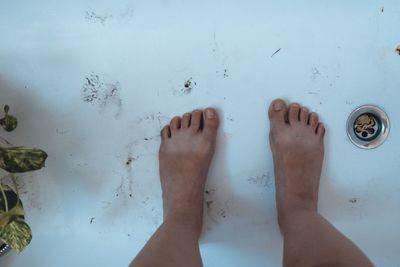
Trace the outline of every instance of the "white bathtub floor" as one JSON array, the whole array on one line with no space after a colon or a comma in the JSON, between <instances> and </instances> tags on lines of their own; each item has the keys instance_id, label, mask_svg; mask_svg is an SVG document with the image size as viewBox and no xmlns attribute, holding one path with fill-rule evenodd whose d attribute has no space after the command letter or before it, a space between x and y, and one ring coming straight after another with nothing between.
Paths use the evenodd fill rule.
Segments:
<instances>
[{"instance_id":1,"label":"white bathtub floor","mask_svg":"<svg viewBox=\"0 0 400 267\"><path fill-rule=\"evenodd\" d=\"M0 267L37 266L126 266L162 221L162 215L157 160L160 128L173 116L199 107L214 106L220 110L223 121L216 158L207 184L207 201L213 201L206 213L201 249L205 266L280 266L282 254L282 241L276 222L273 169L267 138L268 126L266 110L271 100L277 97L299 102L318 112L327 126L325 167L321 185L320 210L333 224L363 249L378 266L400 267L400 170L399 113L400 55L394 51L400 43L400 2L396 0L366 1L288 1L193 1L175 0L143 1L55 1L45 0L31 1L16 0L0 2L0 105L10 104L12 113L19 117L19 128L13 133L0 135L16 145L39 146L50 154L45 170L18 177L23 199L34 236L31 245L20 255L12 253L0 259ZM349 142L345 130L347 116L354 108L366 103L380 105L388 114L393 125L387 142L376 150L366 151L357 148ZM188 80L192 83L188 90L183 86ZM98 90L92 98L91 89Z\"/></svg>"}]
</instances>

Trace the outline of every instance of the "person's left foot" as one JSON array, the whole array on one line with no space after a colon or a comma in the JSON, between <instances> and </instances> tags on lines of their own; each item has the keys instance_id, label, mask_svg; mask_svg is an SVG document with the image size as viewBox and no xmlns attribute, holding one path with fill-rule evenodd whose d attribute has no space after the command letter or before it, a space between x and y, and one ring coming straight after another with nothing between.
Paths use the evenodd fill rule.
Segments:
<instances>
[{"instance_id":1,"label":"person's left foot","mask_svg":"<svg viewBox=\"0 0 400 267\"><path fill-rule=\"evenodd\" d=\"M204 110L196 110L191 113L187 113L180 117L176 117L172 119L169 125L165 126L161 132L161 143L159 155L160 165L160 176L163 195L164 215L164 220L172 219L176 222L188 224L196 227L196 231L200 234L202 223L203 208L204 188L210 164L214 154L217 133L219 122L217 111L211 108Z\"/></svg>"}]
</instances>

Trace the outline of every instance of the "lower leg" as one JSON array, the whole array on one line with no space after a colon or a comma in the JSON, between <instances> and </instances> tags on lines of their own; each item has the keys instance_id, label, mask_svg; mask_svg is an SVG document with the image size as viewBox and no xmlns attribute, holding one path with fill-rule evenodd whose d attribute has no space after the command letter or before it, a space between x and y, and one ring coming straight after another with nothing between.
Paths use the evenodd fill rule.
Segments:
<instances>
[{"instance_id":1,"label":"lower leg","mask_svg":"<svg viewBox=\"0 0 400 267\"><path fill-rule=\"evenodd\" d=\"M373 266L369 260L356 245L342 234L333 226L319 214L315 211L311 211L297 210L288 219L291 221L281 226L284 234L284 266L334 266L338 267L345 266L353 267L362 266L362 267Z\"/></svg>"},{"instance_id":2,"label":"lower leg","mask_svg":"<svg viewBox=\"0 0 400 267\"><path fill-rule=\"evenodd\" d=\"M188 266L201 267L202 265L198 242L198 232L196 228L192 226L190 222L186 223L174 218L167 218L164 222L150 239L146 245L131 264L132 267L146 267L169 266L173 267L178 266Z\"/></svg>"},{"instance_id":3,"label":"lower leg","mask_svg":"<svg viewBox=\"0 0 400 267\"><path fill-rule=\"evenodd\" d=\"M207 109L203 111L195 111L185 114L182 118L176 117L162 130L161 135L162 140L159 153L161 186L163 194L164 222L133 261L131 267L181 267L191 266L198 267L202 266L198 242L202 227L204 187L215 148L217 130L219 125L217 112L213 109Z\"/></svg>"},{"instance_id":4,"label":"lower leg","mask_svg":"<svg viewBox=\"0 0 400 267\"><path fill-rule=\"evenodd\" d=\"M288 108L282 100L275 100L268 111L271 123L270 142L274 160L277 192L276 193L279 225L284 238L284 266L373 266L367 257L363 254L359 248L336 229L318 213L317 207L319 184L324 154L323 138L325 133L325 129L315 113L311 113L305 108L297 104L293 104Z\"/></svg>"}]
</instances>

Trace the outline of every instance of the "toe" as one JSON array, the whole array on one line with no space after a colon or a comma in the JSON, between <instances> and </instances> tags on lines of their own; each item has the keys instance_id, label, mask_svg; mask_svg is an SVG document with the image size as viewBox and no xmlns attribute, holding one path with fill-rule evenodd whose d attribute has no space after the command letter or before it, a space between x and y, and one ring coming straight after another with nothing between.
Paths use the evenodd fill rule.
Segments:
<instances>
[{"instance_id":1,"label":"toe","mask_svg":"<svg viewBox=\"0 0 400 267\"><path fill-rule=\"evenodd\" d=\"M324 137L326 130L323 124L324 123L318 123L317 129L316 131L317 135L322 136L320 137Z\"/></svg>"},{"instance_id":2,"label":"toe","mask_svg":"<svg viewBox=\"0 0 400 267\"><path fill-rule=\"evenodd\" d=\"M288 116L289 124L293 125L299 123L300 121L299 122L300 105L296 103L294 103L290 105L289 108Z\"/></svg>"},{"instance_id":3,"label":"toe","mask_svg":"<svg viewBox=\"0 0 400 267\"><path fill-rule=\"evenodd\" d=\"M307 108L303 107L302 107L300 111L300 120L302 124L306 125L308 124L309 110Z\"/></svg>"},{"instance_id":4,"label":"toe","mask_svg":"<svg viewBox=\"0 0 400 267\"><path fill-rule=\"evenodd\" d=\"M185 113L182 117L181 123L181 127L182 129L186 129L189 128L190 124L191 117L191 113Z\"/></svg>"},{"instance_id":5,"label":"toe","mask_svg":"<svg viewBox=\"0 0 400 267\"><path fill-rule=\"evenodd\" d=\"M171 131L169 125L165 126L161 131L161 135L160 133L162 141L163 141L167 139L171 136Z\"/></svg>"},{"instance_id":6,"label":"toe","mask_svg":"<svg viewBox=\"0 0 400 267\"><path fill-rule=\"evenodd\" d=\"M179 130L181 126L181 118L179 117L175 117L171 120L170 124L170 128L172 133L173 133Z\"/></svg>"},{"instance_id":7,"label":"toe","mask_svg":"<svg viewBox=\"0 0 400 267\"><path fill-rule=\"evenodd\" d=\"M308 123L314 130L316 130L318 125L319 119L318 120L318 116L315 112L311 112L313 113L310 113Z\"/></svg>"},{"instance_id":8,"label":"toe","mask_svg":"<svg viewBox=\"0 0 400 267\"><path fill-rule=\"evenodd\" d=\"M199 131L202 125L202 113L204 113L200 110L196 110L192 112L191 117L190 129L191 129L195 132Z\"/></svg>"},{"instance_id":9,"label":"toe","mask_svg":"<svg viewBox=\"0 0 400 267\"><path fill-rule=\"evenodd\" d=\"M218 112L213 108L206 108L203 113L204 119L204 123L203 132L206 137L211 139L215 139L217 134L217 130L219 126L219 121Z\"/></svg>"},{"instance_id":10,"label":"toe","mask_svg":"<svg viewBox=\"0 0 400 267\"><path fill-rule=\"evenodd\" d=\"M271 123L285 123L285 118L287 111L287 107L285 102L281 99L276 99L270 105L268 113L270 120Z\"/></svg>"}]
</instances>

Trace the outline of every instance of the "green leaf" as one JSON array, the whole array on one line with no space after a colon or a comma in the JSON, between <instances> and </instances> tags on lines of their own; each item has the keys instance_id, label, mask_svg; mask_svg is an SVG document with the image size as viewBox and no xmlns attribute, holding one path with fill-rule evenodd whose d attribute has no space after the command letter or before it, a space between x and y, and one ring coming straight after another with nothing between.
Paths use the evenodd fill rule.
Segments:
<instances>
[{"instance_id":1,"label":"green leaf","mask_svg":"<svg viewBox=\"0 0 400 267\"><path fill-rule=\"evenodd\" d=\"M31 230L29 226L22 218L14 217L12 221L8 225L4 226L0 226L0 239L3 241L13 249L19 253L31 242L32 238L32 234Z\"/></svg>"},{"instance_id":2,"label":"green leaf","mask_svg":"<svg viewBox=\"0 0 400 267\"><path fill-rule=\"evenodd\" d=\"M24 217L25 213L23 208L22 201L18 198L18 194L12 190L12 188L7 185L3 184L0 183L0 227L3 227L7 225L15 218L24 219Z\"/></svg>"},{"instance_id":3,"label":"green leaf","mask_svg":"<svg viewBox=\"0 0 400 267\"><path fill-rule=\"evenodd\" d=\"M18 123L17 119L13 116L8 114L10 107L6 105L5 107L4 105L4 110L5 114L4 118L0 119L0 126L2 126L6 131L10 132L14 130L17 127Z\"/></svg>"},{"instance_id":4,"label":"green leaf","mask_svg":"<svg viewBox=\"0 0 400 267\"><path fill-rule=\"evenodd\" d=\"M0 240L4 241L8 245L18 252L21 252L30 242L32 237L31 230L24 220L24 210L21 201L18 196L18 193L13 190L10 186L0 183Z\"/></svg>"},{"instance_id":5,"label":"green leaf","mask_svg":"<svg viewBox=\"0 0 400 267\"><path fill-rule=\"evenodd\" d=\"M0 168L1 168L11 173L20 173L38 170L45 166L45 162L48 156L47 153L42 150L34 148L18 147L13 147L9 148L0 148Z\"/></svg>"},{"instance_id":6,"label":"green leaf","mask_svg":"<svg viewBox=\"0 0 400 267\"><path fill-rule=\"evenodd\" d=\"M4 198L4 196L5 195L7 199L7 202L8 210L10 210L16 206L18 202L18 197L16 193L12 188L5 184L1 184L0 182L0 188L1 188L4 190L4 195L2 193L0 189L0 215L2 212L6 212L6 202ZM1 218L1 214L0 216Z\"/></svg>"}]
</instances>

